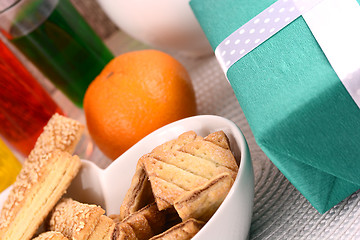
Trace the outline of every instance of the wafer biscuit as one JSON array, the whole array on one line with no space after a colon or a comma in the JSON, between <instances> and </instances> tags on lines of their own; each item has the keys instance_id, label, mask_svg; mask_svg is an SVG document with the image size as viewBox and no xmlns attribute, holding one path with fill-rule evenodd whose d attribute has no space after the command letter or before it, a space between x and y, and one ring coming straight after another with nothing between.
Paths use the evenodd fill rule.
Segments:
<instances>
[{"instance_id":1,"label":"wafer biscuit","mask_svg":"<svg viewBox=\"0 0 360 240\"><path fill-rule=\"evenodd\" d=\"M210 179L215 176L222 173L228 173L235 180L238 168L236 161L229 148L228 140L225 134L221 131L211 134L204 139L195 137L193 132L189 132L192 140L182 141L182 144L175 148L169 147L167 142L153 151L146 157L141 159L146 173L149 178L153 194L159 210L166 209L174 205L174 201L186 192L205 184ZM186 136L185 132L182 136Z\"/></svg>"},{"instance_id":2,"label":"wafer biscuit","mask_svg":"<svg viewBox=\"0 0 360 240\"><path fill-rule=\"evenodd\" d=\"M123 219L148 204L153 201L152 189L149 183L147 175L145 171L143 163L143 159L149 156L148 154L140 158L140 159L137 165L135 174L132 179L131 185L125 196L120 209L120 219ZM167 152L165 151L178 150L186 144L190 142L203 139L202 137L197 135L194 131L190 131L182 134L176 139L168 141L152 150L152 153ZM158 206L162 209L167 208L171 206L171 201L169 202L167 198L161 199L160 195L157 199ZM155 180L153 180L153 185L155 185ZM176 192L175 188L172 192Z\"/></svg>"},{"instance_id":3,"label":"wafer biscuit","mask_svg":"<svg viewBox=\"0 0 360 240\"><path fill-rule=\"evenodd\" d=\"M37 140L34 148L30 153L24 164L2 209L0 219L0 239L4 240L9 239L13 240L20 239L24 240L30 239L40 225L44 218L59 199L79 170L81 163L79 158L58 152L51 154L55 150L61 150L65 152L72 153L76 145L79 141L84 129L83 125L76 121L55 113L49 121L41 134ZM40 210L38 204L42 204L45 206ZM39 213L34 214L34 210L39 210ZM64 178L59 178L62 173ZM43 192L41 196L37 192ZM21 219L21 224L18 220Z\"/></svg>"},{"instance_id":4,"label":"wafer biscuit","mask_svg":"<svg viewBox=\"0 0 360 240\"><path fill-rule=\"evenodd\" d=\"M223 201L228 193L233 183L232 177L227 173L222 173L209 181L204 185L193 190L187 192L182 195L174 202L174 206L179 215L183 221L188 220L186 219L194 218L205 222L209 220L210 218L215 212Z\"/></svg>"},{"instance_id":5,"label":"wafer biscuit","mask_svg":"<svg viewBox=\"0 0 360 240\"><path fill-rule=\"evenodd\" d=\"M35 155L28 159L20 173L7 200L4 205L1 214L0 229L0 239L5 240L20 240L30 239L34 234L45 218L61 197L79 170L81 165L80 159L76 156L72 156L68 153L63 152L59 150L43 155L35 156Z\"/></svg>"},{"instance_id":6,"label":"wafer biscuit","mask_svg":"<svg viewBox=\"0 0 360 240\"><path fill-rule=\"evenodd\" d=\"M59 232L51 231L47 231L49 232L45 232L41 234L37 237L32 239L33 240L67 240L69 239L64 236L64 235Z\"/></svg>"},{"instance_id":7,"label":"wafer biscuit","mask_svg":"<svg viewBox=\"0 0 360 240\"><path fill-rule=\"evenodd\" d=\"M120 214L118 217L119 220L121 220L145 206L150 203L154 202L154 198L151 189L150 183L146 174L143 164L142 159L148 157L145 154L138 162L135 173L132 180L130 187L125 196L120 208Z\"/></svg>"},{"instance_id":8,"label":"wafer biscuit","mask_svg":"<svg viewBox=\"0 0 360 240\"><path fill-rule=\"evenodd\" d=\"M205 223L204 222L193 219L187 219L189 220L183 222L176 225L164 232L149 239L152 240L188 240L192 238L202 227Z\"/></svg>"},{"instance_id":9,"label":"wafer biscuit","mask_svg":"<svg viewBox=\"0 0 360 240\"><path fill-rule=\"evenodd\" d=\"M114 239L118 240L123 239L145 240L163 231L164 230L166 217L165 212L160 212L157 208L156 203L151 203L153 204L148 205L136 212L131 214L116 225L114 235Z\"/></svg>"},{"instance_id":10,"label":"wafer biscuit","mask_svg":"<svg viewBox=\"0 0 360 240\"><path fill-rule=\"evenodd\" d=\"M61 232L65 236L70 239L84 240L88 238L94 230L96 226L99 222L101 217L105 212L101 207L95 205L91 205L78 202L70 198L64 198L57 204L53 211L51 215L50 222L50 230L55 231Z\"/></svg>"}]
</instances>

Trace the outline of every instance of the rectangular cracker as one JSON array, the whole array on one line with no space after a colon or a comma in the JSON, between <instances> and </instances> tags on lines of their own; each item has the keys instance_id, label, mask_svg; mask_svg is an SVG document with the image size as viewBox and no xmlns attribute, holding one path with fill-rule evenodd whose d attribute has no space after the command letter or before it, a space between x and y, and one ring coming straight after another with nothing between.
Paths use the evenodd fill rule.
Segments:
<instances>
[{"instance_id":1,"label":"rectangular cracker","mask_svg":"<svg viewBox=\"0 0 360 240\"><path fill-rule=\"evenodd\" d=\"M81 162L77 157L73 158L69 155L58 153L51 154L55 150L62 150L63 152L72 153L80 139L84 129L83 125L76 121L55 113L49 121L41 134L37 140L34 148L30 153L23 166L3 207L0 217L0 239L23 240L30 239L41 223L43 219L59 199L79 170ZM26 213L32 214L32 210L37 208L38 202L45 204L44 208L29 222L29 217ZM47 195L46 188L49 188L49 183L54 194L50 196ZM41 196L35 196L38 191L45 191L45 195ZM59 173L64 173L64 180L57 177ZM57 179L58 184L54 184L51 178ZM21 223L17 223L17 219L22 219ZM69 169L65 171L64 167ZM37 203L33 199L37 199ZM46 201L49 197L49 202Z\"/></svg>"},{"instance_id":2,"label":"rectangular cracker","mask_svg":"<svg viewBox=\"0 0 360 240\"><path fill-rule=\"evenodd\" d=\"M5 203L1 212L0 225L0 239L5 240L22 240L31 239L37 230L56 203L64 193L79 170L81 165L80 159L76 156L72 156L68 153L56 149L55 151L44 155L34 155L26 161L12 189L8 198Z\"/></svg>"},{"instance_id":3,"label":"rectangular cracker","mask_svg":"<svg viewBox=\"0 0 360 240\"><path fill-rule=\"evenodd\" d=\"M185 193L175 201L174 206L179 215L183 221L188 219L193 218L203 221L208 221L218 208L225 198L230 190L233 183L232 177L227 173L222 173L212 179L204 185L191 191Z\"/></svg>"},{"instance_id":4,"label":"rectangular cracker","mask_svg":"<svg viewBox=\"0 0 360 240\"><path fill-rule=\"evenodd\" d=\"M77 121L55 113L50 119L47 124L44 128L43 131L39 137L36 142L33 150L29 153L28 159L31 159L40 155L46 154L51 152L56 149L58 149L72 154L74 151L76 146L80 140L85 128L86 127Z\"/></svg>"}]
</instances>

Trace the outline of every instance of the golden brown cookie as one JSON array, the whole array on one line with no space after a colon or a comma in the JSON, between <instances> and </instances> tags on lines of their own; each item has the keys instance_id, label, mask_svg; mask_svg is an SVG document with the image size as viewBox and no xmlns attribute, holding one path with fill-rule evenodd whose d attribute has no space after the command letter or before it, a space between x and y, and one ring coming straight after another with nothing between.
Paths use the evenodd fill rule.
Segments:
<instances>
[{"instance_id":1,"label":"golden brown cookie","mask_svg":"<svg viewBox=\"0 0 360 240\"><path fill-rule=\"evenodd\" d=\"M41 234L37 237L32 239L33 240L68 240L68 238L67 238L62 234L60 232L48 231L49 232L45 232Z\"/></svg>"},{"instance_id":2,"label":"golden brown cookie","mask_svg":"<svg viewBox=\"0 0 360 240\"><path fill-rule=\"evenodd\" d=\"M64 198L57 204L53 211L51 215L50 222L50 230L60 232L65 236L70 239L85 240L90 236L99 222L101 217L105 212L102 208L96 205L92 205L81 203L70 198Z\"/></svg>"},{"instance_id":3,"label":"golden brown cookie","mask_svg":"<svg viewBox=\"0 0 360 240\"><path fill-rule=\"evenodd\" d=\"M225 134L221 131L210 134L205 139L192 136L194 133L190 132L192 137L187 139L187 141L182 141L182 144L173 149L168 142L158 147L147 156L141 159L145 171L150 181L153 194L159 210L163 210L169 208L174 205L174 201L183 194L207 183L212 178L223 173L227 173L235 180L238 169L236 161L229 147L228 140ZM174 145L176 141L171 143Z\"/></svg>"},{"instance_id":4,"label":"golden brown cookie","mask_svg":"<svg viewBox=\"0 0 360 240\"><path fill-rule=\"evenodd\" d=\"M145 171L143 164L142 159L148 157L145 154L138 162L135 173L132 180L130 187L125 196L120 208L120 213L118 217L117 217L120 221L126 217L147 205L155 201L151 189L150 183Z\"/></svg>"},{"instance_id":5,"label":"golden brown cookie","mask_svg":"<svg viewBox=\"0 0 360 240\"><path fill-rule=\"evenodd\" d=\"M207 136L206 136L204 140L211 142L223 148L228 150L230 149L230 145L229 140L225 133L222 131L218 131L213 133L212 133Z\"/></svg>"},{"instance_id":6,"label":"golden brown cookie","mask_svg":"<svg viewBox=\"0 0 360 240\"><path fill-rule=\"evenodd\" d=\"M157 208L156 203L151 203L153 204L148 205L134 213L133 213L124 219L116 225L114 235L114 239L118 240L125 239L143 240L148 239L153 236L163 231L165 226L166 214L165 212L160 212Z\"/></svg>"},{"instance_id":7,"label":"golden brown cookie","mask_svg":"<svg viewBox=\"0 0 360 240\"><path fill-rule=\"evenodd\" d=\"M0 239L4 240L6 239L15 240L19 239L24 240L31 238L46 216L63 194L79 170L81 163L78 157L71 157L70 153L72 153L80 139L84 129L83 125L76 121L55 113L49 121L41 134L37 140L34 148L25 161L21 170L3 207L0 218Z\"/></svg>"},{"instance_id":8,"label":"golden brown cookie","mask_svg":"<svg viewBox=\"0 0 360 240\"><path fill-rule=\"evenodd\" d=\"M65 192L69 185L80 169L81 163L80 159L76 156L72 156L68 153L56 150L45 155L33 156L27 160L15 182L9 196L2 209L0 223L0 239L5 240L21 240L30 239L34 234L56 203Z\"/></svg>"},{"instance_id":9,"label":"golden brown cookie","mask_svg":"<svg viewBox=\"0 0 360 240\"><path fill-rule=\"evenodd\" d=\"M192 238L202 227L205 223L204 222L193 219L188 219L187 221L180 223L176 225L164 232L149 239L152 240L188 240Z\"/></svg>"},{"instance_id":10,"label":"golden brown cookie","mask_svg":"<svg viewBox=\"0 0 360 240\"><path fill-rule=\"evenodd\" d=\"M222 173L215 177L209 181L204 185L192 190L187 192L182 195L174 202L174 206L179 215L183 221L192 218L206 222L208 221L218 208L223 201L227 195L233 183L232 177L227 173Z\"/></svg>"},{"instance_id":11,"label":"golden brown cookie","mask_svg":"<svg viewBox=\"0 0 360 240\"><path fill-rule=\"evenodd\" d=\"M89 240L112 240L115 226L115 222L110 218L104 215L100 216L100 219L94 230L90 235L88 239Z\"/></svg>"}]
</instances>

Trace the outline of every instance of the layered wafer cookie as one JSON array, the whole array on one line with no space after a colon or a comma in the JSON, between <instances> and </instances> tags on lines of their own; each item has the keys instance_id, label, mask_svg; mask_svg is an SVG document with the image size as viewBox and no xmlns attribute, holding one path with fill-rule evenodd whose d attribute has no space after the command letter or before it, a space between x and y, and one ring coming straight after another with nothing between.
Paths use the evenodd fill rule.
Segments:
<instances>
[{"instance_id":1,"label":"layered wafer cookie","mask_svg":"<svg viewBox=\"0 0 360 240\"><path fill-rule=\"evenodd\" d=\"M101 217L105 212L102 208L96 205L92 205L81 203L70 198L64 198L57 204L53 211L51 215L50 222L50 230L60 232L66 237L70 239L82 240L86 240L92 233L99 222Z\"/></svg>"},{"instance_id":2,"label":"layered wafer cookie","mask_svg":"<svg viewBox=\"0 0 360 240\"><path fill-rule=\"evenodd\" d=\"M223 166L235 172L239 171L238 170L238 166L236 161L230 149L221 147L222 146L211 141L205 140L208 138L205 138L204 141L195 141L187 144L182 147L181 150L182 151L192 155L212 162L218 165ZM224 142L219 140L217 141Z\"/></svg>"},{"instance_id":3,"label":"layered wafer cookie","mask_svg":"<svg viewBox=\"0 0 360 240\"><path fill-rule=\"evenodd\" d=\"M200 220L205 222L208 221L218 208L225 198L230 190L233 183L232 177L227 173L222 173L215 177L209 181L204 185L192 190L187 192L179 197L174 203L174 207L183 221L192 218Z\"/></svg>"},{"instance_id":4,"label":"layered wafer cookie","mask_svg":"<svg viewBox=\"0 0 360 240\"><path fill-rule=\"evenodd\" d=\"M57 152L53 154L53 150L61 150L64 152L72 153L74 149L81 137L84 129L83 125L76 121L55 113L49 121L41 134L37 140L34 148L26 159L8 198L5 203L1 212L0 219L0 240L9 239L13 240L20 239L30 239L44 218L59 199L77 173L80 167L80 160L76 157L72 157L68 154ZM45 204L39 213L32 210L39 210L39 204ZM39 191L43 191L43 195L35 196ZM63 174L63 178L59 177ZM18 222L20 218L22 222Z\"/></svg>"},{"instance_id":5,"label":"layered wafer cookie","mask_svg":"<svg viewBox=\"0 0 360 240\"><path fill-rule=\"evenodd\" d=\"M153 201L153 196L151 187L148 178L147 174L144 168L143 160L150 156L148 154L140 158L136 168L136 172L132 179L131 185L122 203L120 210L120 214L119 218L123 219ZM182 134L176 139L171 140L153 149L152 153L159 153L178 150L182 147L188 143L198 140L204 139L193 131L189 131ZM160 209L164 209L170 207L171 205L167 199L161 200L158 196L157 202ZM176 189L173 190L176 191Z\"/></svg>"},{"instance_id":6,"label":"layered wafer cookie","mask_svg":"<svg viewBox=\"0 0 360 240\"><path fill-rule=\"evenodd\" d=\"M148 205L134 213L131 214L116 225L114 235L113 234L114 240L126 240L124 239L133 240L145 240L163 231L165 226L166 220L166 212L160 212L157 208L156 203L151 203L153 204Z\"/></svg>"},{"instance_id":7,"label":"layered wafer cookie","mask_svg":"<svg viewBox=\"0 0 360 240\"><path fill-rule=\"evenodd\" d=\"M80 159L76 156L72 156L68 153L57 150L43 155L37 155L33 154L32 157L27 159L23 167L14 184L9 196L4 205L1 213L0 224L0 239L5 240L22 240L31 239L34 234L45 218L64 193L79 170L81 165Z\"/></svg>"},{"instance_id":8,"label":"layered wafer cookie","mask_svg":"<svg viewBox=\"0 0 360 240\"><path fill-rule=\"evenodd\" d=\"M129 190L127 192L120 208L120 213L117 217L120 221L126 217L154 201L153 195L151 189L150 183L146 174L143 164L142 159L148 157L145 154L138 162L135 173L132 180Z\"/></svg>"},{"instance_id":9,"label":"layered wafer cookie","mask_svg":"<svg viewBox=\"0 0 360 240\"><path fill-rule=\"evenodd\" d=\"M228 173L235 180L238 169L238 167L235 159L230 149L226 135L221 131L210 134L205 139L192 137L193 141L187 141L178 148L166 147L159 147L145 158L141 159L147 176L149 178L153 194L159 210L167 209L174 205L174 201L183 194L207 183L212 178L223 173Z\"/></svg>"},{"instance_id":10,"label":"layered wafer cookie","mask_svg":"<svg viewBox=\"0 0 360 240\"><path fill-rule=\"evenodd\" d=\"M35 240L68 240L68 238L67 238L62 234L58 232L50 231L46 232L45 232L39 235L38 237L32 239Z\"/></svg>"},{"instance_id":11,"label":"layered wafer cookie","mask_svg":"<svg viewBox=\"0 0 360 240\"><path fill-rule=\"evenodd\" d=\"M149 239L152 240L188 240L192 238L198 232L199 232L202 227L205 223L204 222L193 219L187 219L189 220L183 222L176 225L164 232Z\"/></svg>"}]
</instances>

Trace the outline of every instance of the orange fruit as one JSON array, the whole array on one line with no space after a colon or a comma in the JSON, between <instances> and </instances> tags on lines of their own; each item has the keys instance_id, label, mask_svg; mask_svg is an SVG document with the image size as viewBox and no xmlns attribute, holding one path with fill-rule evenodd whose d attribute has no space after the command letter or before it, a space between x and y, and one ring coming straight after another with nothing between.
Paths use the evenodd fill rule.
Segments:
<instances>
[{"instance_id":1,"label":"orange fruit","mask_svg":"<svg viewBox=\"0 0 360 240\"><path fill-rule=\"evenodd\" d=\"M148 134L157 129L167 124L180 119L191 116L196 115L196 103L195 96L191 80L186 70L176 59L169 55L160 51L154 50L141 50L123 54L115 58L110 62L107 65L87 89L84 99L84 108L88 130L91 136L101 151L111 159L115 159L133 145Z\"/></svg>"}]
</instances>

